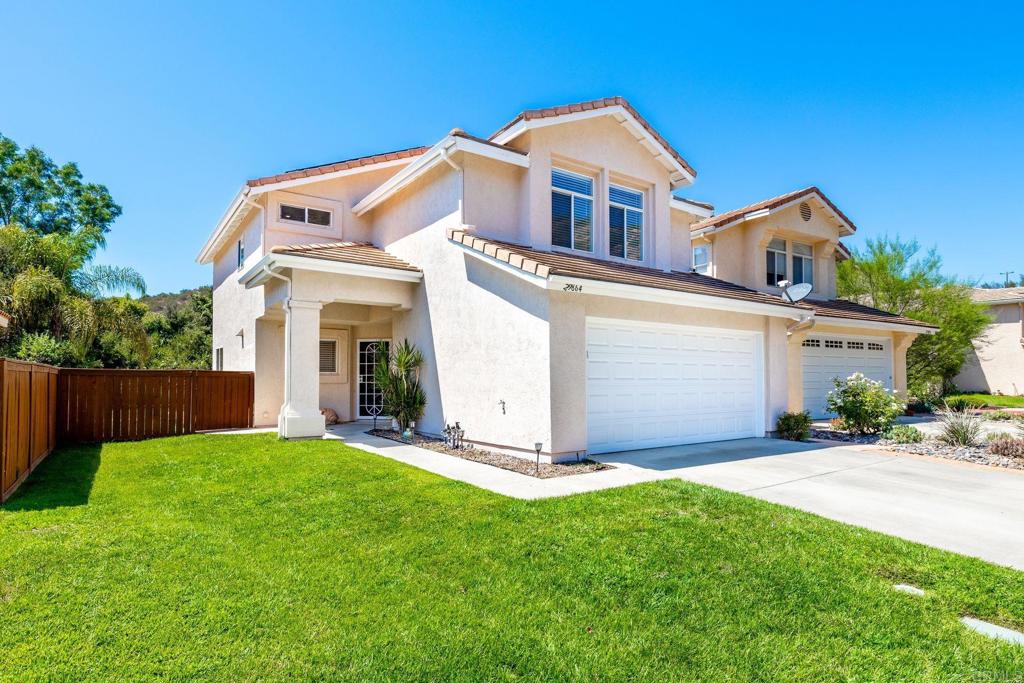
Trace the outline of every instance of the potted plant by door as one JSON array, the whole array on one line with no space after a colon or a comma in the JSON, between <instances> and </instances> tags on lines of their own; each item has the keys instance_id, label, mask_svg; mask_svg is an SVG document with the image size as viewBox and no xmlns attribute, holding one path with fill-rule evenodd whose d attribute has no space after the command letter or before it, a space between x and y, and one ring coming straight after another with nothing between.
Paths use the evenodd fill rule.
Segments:
<instances>
[{"instance_id":1,"label":"potted plant by door","mask_svg":"<svg viewBox=\"0 0 1024 683\"><path fill-rule=\"evenodd\" d=\"M392 416L394 431L399 431L404 439L411 440L416 421L422 416L426 403L425 393L419 380L419 370L423 363L423 357L418 348L407 340L404 340L387 355L380 358L374 372L376 383L381 392L384 412Z\"/></svg>"}]
</instances>

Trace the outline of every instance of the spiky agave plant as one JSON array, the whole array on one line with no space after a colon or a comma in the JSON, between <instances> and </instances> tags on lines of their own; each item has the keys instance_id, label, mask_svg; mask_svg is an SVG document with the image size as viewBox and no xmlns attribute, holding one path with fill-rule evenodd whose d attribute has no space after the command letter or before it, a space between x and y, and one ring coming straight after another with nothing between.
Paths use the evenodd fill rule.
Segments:
<instances>
[{"instance_id":1,"label":"spiky agave plant","mask_svg":"<svg viewBox=\"0 0 1024 683\"><path fill-rule=\"evenodd\" d=\"M374 371L376 383L382 394L384 412L396 420L403 431L422 416L426 403L426 396L419 379L419 370L423 363L423 356L419 349L406 339L396 346L389 355L380 357Z\"/></svg>"}]
</instances>

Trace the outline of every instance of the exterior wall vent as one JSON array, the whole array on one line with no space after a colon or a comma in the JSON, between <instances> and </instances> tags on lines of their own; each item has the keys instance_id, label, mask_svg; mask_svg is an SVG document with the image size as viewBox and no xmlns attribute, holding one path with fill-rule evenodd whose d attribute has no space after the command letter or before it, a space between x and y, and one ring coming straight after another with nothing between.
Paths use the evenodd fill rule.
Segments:
<instances>
[{"instance_id":1,"label":"exterior wall vent","mask_svg":"<svg viewBox=\"0 0 1024 683\"><path fill-rule=\"evenodd\" d=\"M801 217L805 222L810 221L812 214L811 208L808 203L802 202L799 206L799 210Z\"/></svg>"}]
</instances>

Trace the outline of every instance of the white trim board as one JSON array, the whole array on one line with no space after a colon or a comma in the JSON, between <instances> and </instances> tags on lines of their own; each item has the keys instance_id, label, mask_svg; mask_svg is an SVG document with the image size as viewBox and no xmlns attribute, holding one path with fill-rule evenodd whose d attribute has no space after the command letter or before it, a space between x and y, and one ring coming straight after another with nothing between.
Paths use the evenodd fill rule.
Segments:
<instances>
[{"instance_id":1,"label":"white trim board","mask_svg":"<svg viewBox=\"0 0 1024 683\"><path fill-rule=\"evenodd\" d=\"M355 264L308 257L273 253L265 256L238 278L238 282L248 288L263 285L271 276L265 271L288 268L344 275L348 275L406 282L420 282L423 276L422 272L359 264Z\"/></svg>"}]
</instances>

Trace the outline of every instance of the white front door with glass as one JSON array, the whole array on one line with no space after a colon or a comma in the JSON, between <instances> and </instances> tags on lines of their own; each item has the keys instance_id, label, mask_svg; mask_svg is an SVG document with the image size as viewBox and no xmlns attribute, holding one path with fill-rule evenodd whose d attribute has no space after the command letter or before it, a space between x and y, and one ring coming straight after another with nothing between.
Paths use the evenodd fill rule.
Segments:
<instances>
[{"instance_id":1,"label":"white front door with glass","mask_svg":"<svg viewBox=\"0 0 1024 683\"><path fill-rule=\"evenodd\" d=\"M383 413L383 397L375 380L374 371L379 358L389 356L390 340L380 339L371 340L358 340L357 347L358 384L357 386L358 416L362 418L382 417Z\"/></svg>"}]
</instances>

